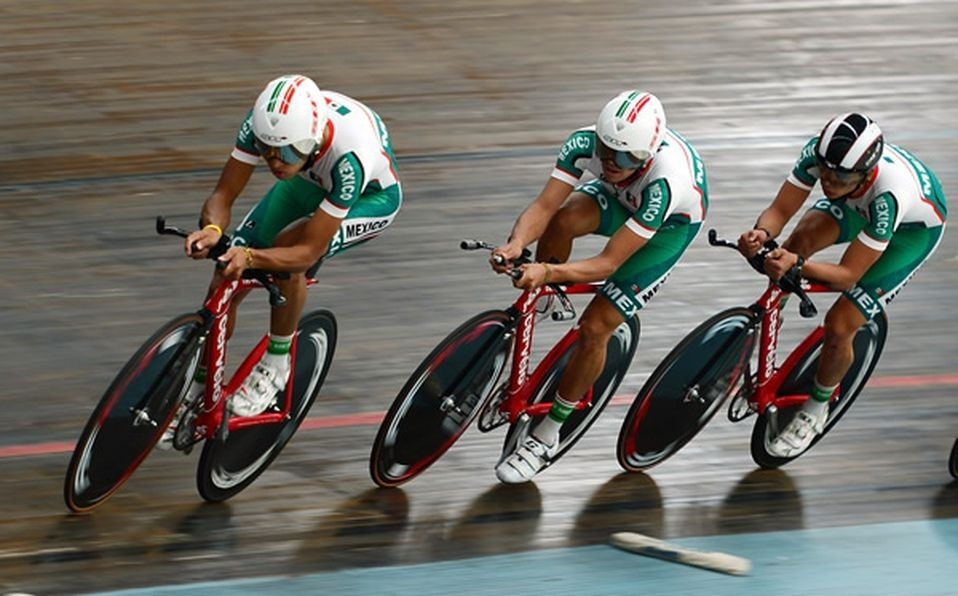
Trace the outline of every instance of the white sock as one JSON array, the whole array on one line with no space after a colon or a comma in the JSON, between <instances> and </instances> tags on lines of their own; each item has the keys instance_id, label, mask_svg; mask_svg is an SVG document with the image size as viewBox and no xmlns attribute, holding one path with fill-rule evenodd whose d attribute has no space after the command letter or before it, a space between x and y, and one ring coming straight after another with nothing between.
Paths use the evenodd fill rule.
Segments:
<instances>
[{"instance_id":1,"label":"white sock","mask_svg":"<svg viewBox=\"0 0 958 596\"><path fill-rule=\"evenodd\" d=\"M294 335L280 335L271 333L269 336L269 342L271 346L285 346L286 351L282 352L272 351L269 348L264 354L261 361L282 372L288 372L290 363L289 347Z\"/></svg>"}]
</instances>

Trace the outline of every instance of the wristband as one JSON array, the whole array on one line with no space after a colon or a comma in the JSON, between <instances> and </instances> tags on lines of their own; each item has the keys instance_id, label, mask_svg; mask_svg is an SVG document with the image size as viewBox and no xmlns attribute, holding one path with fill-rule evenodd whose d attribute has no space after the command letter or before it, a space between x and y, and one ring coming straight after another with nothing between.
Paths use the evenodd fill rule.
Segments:
<instances>
[{"instance_id":1,"label":"wristband","mask_svg":"<svg viewBox=\"0 0 958 596\"><path fill-rule=\"evenodd\" d=\"M545 271L545 275L544 279L543 284L549 284L551 279L551 270L550 266L546 263L542 263L544 267Z\"/></svg>"},{"instance_id":2,"label":"wristband","mask_svg":"<svg viewBox=\"0 0 958 596\"><path fill-rule=\"evenodd\" d=\"M794 266L798 273L800 274L802 268L806 261L806 260L802 255L798 255L796 265Z\"/></svg>"},{"instance_id":3,"label":"wristband","mask_svg":"<svg viewBox=\"0 0 958 596\"><path fill-rule=\"evenodd\" d=\"M250 248L246 246L242 247L246 257L246 269L253 269L253 256Z\"/></svg>"},{"instance_id":4,"label":"wristband","mask_svg":"<svg viewBox=\"0 0 958 596\"><path fill-rule=\"evenodd\" d=\"M218 225L211 223L205 225L202 229L204 230L209 229L213 229L217 231L222 237L223 233L223 230Z\"/></svg>"}]
</instances>

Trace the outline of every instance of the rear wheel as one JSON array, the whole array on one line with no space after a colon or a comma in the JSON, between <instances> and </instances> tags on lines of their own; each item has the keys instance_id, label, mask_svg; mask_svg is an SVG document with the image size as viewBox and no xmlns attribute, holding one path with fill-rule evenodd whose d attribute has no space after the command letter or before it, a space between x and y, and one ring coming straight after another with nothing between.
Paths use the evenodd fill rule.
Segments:
<instances>
[{"instance_id":1,"label":"rear wheel","mask_svg":"<svg viewBox=\"0 0 958 596\"><path fill-rule=\"evenodd\" d=\"M66 474L64 493L66 505L75 512L88 511L99 505L123 485L149 453L173 418L189 384L201 353L200 340L203 335L204 318L196 313L189 313L171 320L146 341L120 371L92 413L77 443Z\"/></svg>"},{"instance_id":2,"label":"rear wheel","mask_svg":"<svg viewBox=\"0 0 958 596\"><path fill-rule=\"evenodd\" d=\"M421 363L398 394L380 426L370 457L370 474L375 483L384 487L398 486L420 474L439 458L460 437L497 386L507 363L512 342L508 333L513 327L512 317L504 311L496 310L482 313L465 322L444 339Z\"/></svg>"},{"instance_id":3,"label":"rear wheel","mask_svg":"<svg viewBox=\"0 0 958 596\"><path fill-rule=\"evenodd\" d=\"M737 307L722 312L705 321L685 337L656 368L638 393L623 422L617 443L617 459L625 470L633 472L645 470L663 461L677 452L698 433L719 409L726 398L737 390L747 375L748 363L754 344L757 315L749 308Z\"/></svg>"},{"instance_id":4,"label":"rear wheel","mask_svg":"<svg viewBox=\"0 0 958 596\"><path fill-rule=\"evenodd\" d=\"M757 417L751 439L751 453L754 461L763 468L777 468L800 456L822 439L845 413L857 397L871 375L880 357L887 334L887 318L884 313L861 326L854 339L854 361L842 381L837 397L830 402L827 420L822 433L814 439L805 452L789 457L779 457L769 453L769 446L780 430L784 429L800 409L801 405L775 411L768 410ZM807 395L811 392L823 342L819 340L810 346L804 355L799 358L778 391L777 395Z\"/></svg>"},{"instance_id":5,"label":"rear wheel","mask_svg":"<svg viewBox=\"0 0 958 596\"><path fill-rule=\"evenodd\" d=\"M201 455L196 477L199 494L208 502L220 502L230 498L249 486L276 458L306 417L321 388L333 357L337 338L337 325L334 315L329 310L317 310L301 318L297 331L292 380L290 409L288 417L279 423L250 426L230 432L225 440L215 439L207 440Z\"/></svg>"},{"instance_id":6,"label":"rear wheel","mask_svg":"<svg viewBox=\"0 0 958 596\"><path fill-rule=\"evenodd\" d=\"M608 342L605 365L592 388L593 394L591 404L585 408L574 410L560 428L558 451L546 465L551 465L571 449L592 425L607 405L626 374L632 362L640 338L640 326L638 317L631 317L616 328ZM562 374L567 365L575 345L574 341L544 375L540 384L533 392L529 405L545 402L550 403L554 400ZM503 459L515 451L516 447L524 441L532 429L545 415L534 417L522 416L518 421L511 425L504 442L501 458Z\"/></svg>"}]
</instances>

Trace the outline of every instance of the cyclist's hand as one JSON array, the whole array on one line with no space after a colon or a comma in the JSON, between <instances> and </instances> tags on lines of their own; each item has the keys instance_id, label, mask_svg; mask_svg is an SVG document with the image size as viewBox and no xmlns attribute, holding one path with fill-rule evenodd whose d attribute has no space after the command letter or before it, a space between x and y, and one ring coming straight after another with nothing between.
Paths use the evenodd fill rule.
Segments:
<instances>
[{"instance_id":1,"label":"cyclist's hand","mask_svg":"<svg viewBox=\"0 0 958 596\"><path fill-rule=\"evenodd\" d=\"M761 229L752 229L741 235L738 240L738 248L741 254L747 258L754 256L763 246L763 243L769 239L768 233Z\"/></svg>"},{"instance_id":2,"label":"cyclist's hand","mask_svg":"<svg viewBox=\"0 0 958 596\"><path fill-rule=\"evenodd\" d=\"M547 284L547 276L548 272L547 265L540 263L528 263L520 266L519 269L522 273L521 277L513 281L514 286L521 289L533 289Z\"/></svg>"},{"instance_id":3,"label":"cyclist's hand","mask_svg":"<svg viewBox=\"0 0 958 596\"><path fill-rule=\"evenodd\" d=\"M494 249L491 254L489 262L493 269L498 273L509 273L513 268L511 262L521 256L523 251L523 247L512 243L508 243Z\"/></svg>"},{"instance_id":4,"label":"cyclist's hand","mask_svg":"<svg viewBox=\"0 0 958 596\"><path fill-rule=\"evenodd\" d=\"M209 250L217 245L220 239L221 235L216 229L209 227L189 233L185 241L185 251L188 256L194 259L203 259L208 257Z\"/></svg>"},{"instance_id":5,"label":"cyclist's hand","mask_svg":"<svg viewBox=\"0 0 958 596\"><path fill-rule=\"evenodd\" d=\"M798 263L798 255L783 248L777 248L769 253L765 260L765 271L773 280L779 280L787 272Z\"/></svg>"},{"instance_id":6,"label":"cyclist's hand","mask_svg":"<svg viewBox=\"0 0 958 596\"><path fill-rule=\"evenodd\" d=\"M228 279L239 280L244 272L248 267L249 259L243 247L235 246L230 248L221 256L217 258L220 274Z\"/></svg>"}]
</instances>

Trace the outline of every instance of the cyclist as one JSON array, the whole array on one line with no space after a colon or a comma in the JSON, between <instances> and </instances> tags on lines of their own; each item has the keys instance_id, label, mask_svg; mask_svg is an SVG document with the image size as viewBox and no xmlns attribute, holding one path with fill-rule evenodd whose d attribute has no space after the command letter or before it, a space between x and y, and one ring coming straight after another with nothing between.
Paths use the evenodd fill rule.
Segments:
<instances>
[{"instance_id":1,"label":"cyclist","mask_svg":"<svg viewBox=\"0 0 958 596\"><path fill-rule=\"evenodd\" d=\"M827 405L853 361L853 339L858 329L885 308L938 246L945 226L946 212L945 196L934 172L906 150L884 142L882 131L872 119L860 113L849 113L830 119L819 135L809 140L771 205L761 213L753 229L741 235L738 248L746 256L754 255L768 239L778 236L805 201L818 180L825 195L806 212L783 245L769 254L764 269L773 280L791 272L844 290L824 319L824 341L811 395L801 410L770 445L770 452L784 458L802 453L822 430L827 418ZM829 245L850 242L838 264L805 260Z\"/></svg>"},{"instance_id":2,"label":"cyclist","mask_svg":"<svg viewBox=\"0 0 958 596\"><path fill-rule=\"evenodd\" d=\"M549 283L607 281L579 319L579 338L561 380L549 414L532 429L527 439L495 468L498 478L505 483L526 482L547 465L558 449L560 427L599 376L604 365L607 342L616 327L644 307L666 279L699 230L709 205L705 167L695 148L668 127L662 103L651 93L630 89L616 96L602 108L595 125L575 130L560 149L553 173L536 199L519 215L507 243L493 250L493 268L502 274L512 267L495 263L496 255L511 260L521 255L523 248L537 240L536 263L521 265L522 277L513 282L518 288L533 288ZM602 251L592 258L568 263L574 238L594 233L610 238ZM587 171L590 177L580 184L580 180Z\"/></svg>"},{"instance_id":3,"label":"cyclist","mask_svg":"<svg viewBox=\"0 0 958 596\"><path fill-rule=\"evenodd\" d=\"M229 411L236 416L255 416L270 407L286 383L290 367L289 349L306 297L305 271L312 275L320 263L340 252L379 235L392 222L400 207L402 194L389 136L380 116L359 101L333 91L321 91L309 77L293 74L271 80L259 95L238 131L235 145L213 191L202 206L199 230L191 233L184 243L187 255L195 259L205 258L231 223L231 208L262 158L278 181L236 227L230 247L219 259L221 268L215 271L211 288L217 287L225 279L239 279L245 269L253 268L292 273L288 280L276 280L287 301L286 307L271 309L268 350L238 390L229 399ZM199 370L193 390L200 392L205 371ZM229 316L232 331L237 299Z\"/></svg>"}]
</instances>

